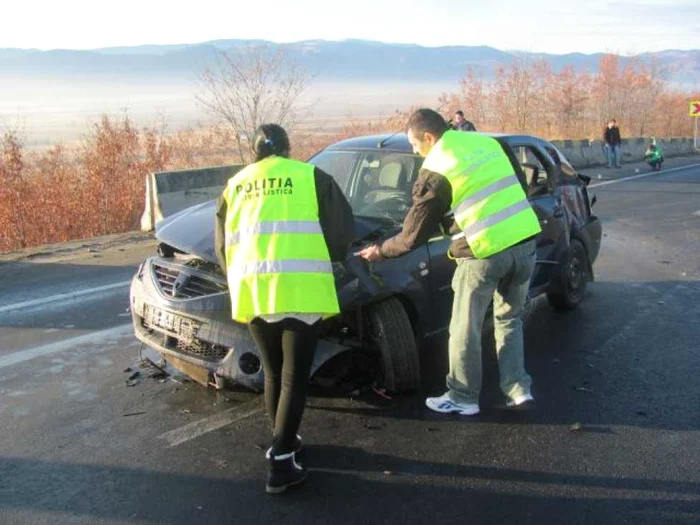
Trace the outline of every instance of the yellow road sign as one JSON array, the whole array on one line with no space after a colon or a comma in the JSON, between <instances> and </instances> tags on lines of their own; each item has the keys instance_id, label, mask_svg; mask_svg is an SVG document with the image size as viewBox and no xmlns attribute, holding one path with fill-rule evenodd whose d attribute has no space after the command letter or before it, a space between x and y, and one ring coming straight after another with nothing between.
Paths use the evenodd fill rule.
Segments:
<instances>
[{"instance_id":1,"label":"yellow road sign","mask_svg":"<svg viewBox=\"0 0 700 525\"><path fill-rule=\"evenodd\" d=\"M690 104L689 114L693 117L700 117L700 101L691 101Z\"/></svg>"}]
</instances>

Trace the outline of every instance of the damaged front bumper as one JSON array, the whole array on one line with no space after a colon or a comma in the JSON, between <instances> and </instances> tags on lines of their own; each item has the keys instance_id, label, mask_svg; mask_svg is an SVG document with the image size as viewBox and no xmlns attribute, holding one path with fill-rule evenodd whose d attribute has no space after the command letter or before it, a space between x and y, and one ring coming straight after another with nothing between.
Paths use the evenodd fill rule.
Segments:
<instances>
[{"instance_id":1,"label":"damaged front bumper","mask_svg":"<svg viewBox=\"0 0 700 525\"><path fill-rule=\"evenodd\" d=\"M192 267L169 258L151 257L144 262L132 280L130 294L131 311L135 335L141 342L159 352L168 362L200 383L221 388L228 380L257 391L263 390L264 376L260 353L249 333L247 326L231 321L230 299L224 278ZM312 374L328 359L351 348L331 341L320 340L312 368Z\"/></svg>"}]
</instances>

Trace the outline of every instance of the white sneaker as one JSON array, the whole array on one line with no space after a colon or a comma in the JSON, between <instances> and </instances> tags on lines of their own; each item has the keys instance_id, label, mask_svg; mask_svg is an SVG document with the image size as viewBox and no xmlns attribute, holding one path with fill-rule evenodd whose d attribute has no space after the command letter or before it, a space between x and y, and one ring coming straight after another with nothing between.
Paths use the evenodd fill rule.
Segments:
<instances>
[{"instance_id":1,"label":"white sneaker","mask_svg":"<svg viewBox=\"0 0 700 525\"><path fill-rule=\"evenodd\" d=\"M427 398L425 403L428 408L434 411L442 413L456 413L465 416L471 416L479 413L480 409L478 404L467 404L455 402L449 397L449 393L446 393L439 397Z\"/></svg>"},{"instance_id":2,"label":"white sneaker","mask_svg":"<svg viewBox=\"0 0 700 525\"><path fill-rule=\"evenodd\" d=\"M530 405L529 404L535 400L531 394L525 394L512 399L508 399L506 403L506 408L517 408Z\"/></svg>"}]
</instances>

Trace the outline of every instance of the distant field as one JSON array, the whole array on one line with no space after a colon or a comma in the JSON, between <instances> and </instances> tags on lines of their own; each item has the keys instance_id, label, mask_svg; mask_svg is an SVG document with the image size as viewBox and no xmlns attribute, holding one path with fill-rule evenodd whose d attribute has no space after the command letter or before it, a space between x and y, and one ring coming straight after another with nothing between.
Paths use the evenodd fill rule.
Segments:
<instances>
[{"instance_id":1,"label":"distant field","mask_svg":"<svg viewBox=\"0 0 700 525\"><path fill-rule=\"evenodd\" d=\"M157 84L133 83L84 82L79 80L4 79L0 78L0 127L18 126L23 130L27 147L42 147L59 142L69 143L80 139L101 114L119 115L126 111L137 125L155 124L165 117L169 132L212 122L212 117L202 110L195 101L197 86L195 82L179 81L161 81ZM404 109L412 105L434 105L442 91L456 90L457 85L428 83L380 84L361 83L353 84L324 82L311 84L304 97L302 110L303 124L318 129L328 129L340 127L346 119L365 120L388 116L398 109Z\"/></svg>"}]
</instances>

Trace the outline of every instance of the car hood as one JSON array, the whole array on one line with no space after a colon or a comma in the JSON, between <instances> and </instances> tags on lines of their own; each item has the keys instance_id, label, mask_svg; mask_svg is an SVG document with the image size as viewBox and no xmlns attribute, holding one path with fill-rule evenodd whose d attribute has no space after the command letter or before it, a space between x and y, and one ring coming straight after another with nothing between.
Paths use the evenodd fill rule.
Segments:
<instances>
[{"instance_id":1,"label":"car hood","mask_svg":"<svg viewBox=\"0 0 700 525\"><path fill-rule=\"evenodd\" d=\"M214 245L215 211L217 201L213 200L183 210L157 223L155 235L158 240L183 252L194 255L213 263L217 263ZM364 241L374 240L380 232L385 232L397 226L390 221L365 217L355 217L355 244L360 244Z\"/></svg>"}]
</instances>

